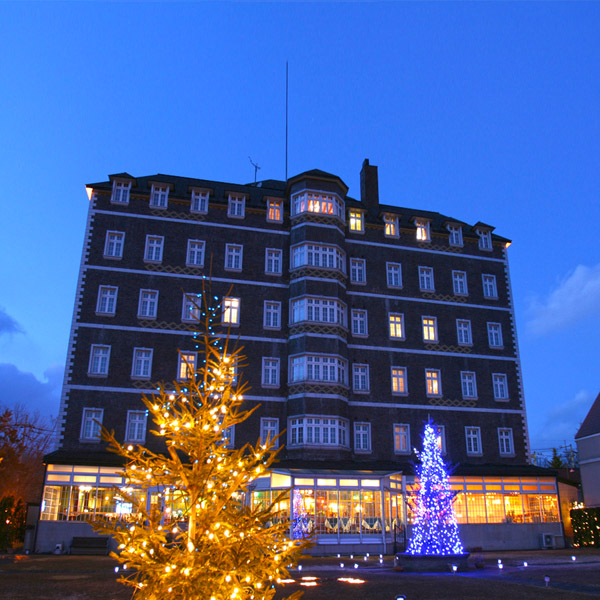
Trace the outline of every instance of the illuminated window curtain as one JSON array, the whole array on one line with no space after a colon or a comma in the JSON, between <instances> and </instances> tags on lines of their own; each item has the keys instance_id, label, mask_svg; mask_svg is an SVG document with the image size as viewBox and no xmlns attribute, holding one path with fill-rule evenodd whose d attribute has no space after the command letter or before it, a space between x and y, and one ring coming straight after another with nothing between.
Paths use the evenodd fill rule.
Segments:
<instances>
[{"instance_id":1,"label":"illuminated window curtain","mask_svg":"<svg viewBox=\"0 0 600 600\"><path fill-rule=\"evenodd\" d=\"M251 497L251 505L253 510L258 510L256 509L265 510L270 502L270 491L253 491Z\"/></svg>"},{"instance_id":2,"label":"illuminated window curtain","mask_svg":"<svg viewBox=\"0 0 600 600\"><path fill-rule=\"evenodd\" d=\"M362 514L361 525L363 535L381 534L382 530L381 497L381 492L378 490L361 490L361 502Z\"/></svg>"},{"instance_id":3,"label":"illuminated window curtain","mask_svg":"<svg viewBox=\"0 0 600 600\"><path fill-rule=\"evenodd\" d=\"M339 532L341 535L352 533L353 520L352 522L353 515L352 508L352 496L354 492L349 490L339 490L339 504L338 508L339 518Z\"/></svg>"},{"instance_id":4,"label":"illuminated window curtain","mask_svg":"<svg viewBox=\"0 0 600 600\"><path fill-rule=\"evenodd\" d=\"M559 522L558 498L556 495L546 494L541 494L541 500L543 519L546 522Z\"/></svg>"},{"instance_id":5,"label":"illuminated window curtain","mask_svg":"<svg viewBox=\"0 0 600 600\"><path fill-rule=\"evenodd\" d=\"M491 492L485 493L487 516L487 523L501 523L505 521L503 501L503 496L501 493Z\"/></svg>"},{"instance_id":6,"label":"illuminated window curtain","mask_svg":"<svg viewBox=\"0 0 600 600\"><path fill-rule=\"evenodd\" d=\"M468 523L486 523L485 499L484 494L476 493L467 493L466 496L467 511Z\"/></svg>"},{"instance_id":7,"label":"illuminated window curtain","mask_svg":"<svg viewBox=\"0 0 600 600\"><path fill-rule=\"evenodd\" d=\"M337 490L317 490L316 494L315 503L316 529L318 534L325 535L337 534L338 528L338 494Z\"/></svg>"},{"instance_id":8,"label":"illuminated window curtain","mask_svg":"<svg viewBox=\"0 0 600 600\"><path fill-rule=\"evenodd\" d=\"M524 522L529 523L537 523L541 522L541 512L540 499L538 494L523 494L524 516Z\"/></svg>"},{"instance_id":9,"label":"illuminated window curtain","mask_svg":"<svg viewBox=\"0 0 600 600\"><path fill-rule=\"evenodd\" d=\"M515 523L523 523L523 510L521 494L516 492L514 493L506 493L504 496L505 512L507 521Z\"/></svg>"},{"instance_id":10,"label":"illuminated window curtain","mask_svg":"<svg viewBox=\"0 0 600 600\"><path fill-rule=\"evenodd\" d=\"M456 496L453 504L456 518L459 524L467 523L467 513L465 493L460 491Z\"/></svg>"}]
</instances>

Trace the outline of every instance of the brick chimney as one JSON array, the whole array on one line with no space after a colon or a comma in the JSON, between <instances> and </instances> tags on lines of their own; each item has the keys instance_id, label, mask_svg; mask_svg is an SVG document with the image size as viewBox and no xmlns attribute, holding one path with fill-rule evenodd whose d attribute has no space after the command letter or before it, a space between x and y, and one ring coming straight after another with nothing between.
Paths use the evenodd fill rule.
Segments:
<instances>
[{"instance_id":1,"label":"brick chimney","mask_svg":"<svg viewBox=\"0 0 600 600\"><path fill-rule=\"evenodd\" d=\"M377 213L379 205L378 176L378 167L369 164L369 159L366 158L363 162L360 177L361 197L361 201L367 210L372 213Z\"/></svg>"}]
</instances>

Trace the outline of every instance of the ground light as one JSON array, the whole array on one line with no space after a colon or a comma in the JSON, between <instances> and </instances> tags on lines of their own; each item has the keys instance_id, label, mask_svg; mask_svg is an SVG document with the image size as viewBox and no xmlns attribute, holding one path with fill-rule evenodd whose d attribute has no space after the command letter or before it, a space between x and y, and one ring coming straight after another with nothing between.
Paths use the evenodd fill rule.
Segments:
<instances>
[{"instance_id":1,"label":"ground light","mask_svg":"<svg viewBox=\"0 0 600 600\"><path fill-rule=\"evenodd\" d=\"M572 561L576 561L576 556L574 555L572 555L571 558Z\"/></svg>"},{"instance_id":2,"label":"ground light","mask_svg":"<svg viewBox=\"0 0 600 600\"><path fill-rule=\"evenodd\" d=\"M526 561L523 562L523 567L528 567L528 562Z\"/></svg>"},{"instance_id":3,"label":"ground light","mask_svg":"<svg viewBox=\"0 0 600 600\"><path fill-rule=\"evenodd\" d=\"M396 600L406 600L406 596L402 595L397 595L395 599Z\"/></svg>"},{"instance_id":4,"label":"ground light","mask_svg":"<svg viewBox=\"0 0 600 600\"><path fill-rule=\"evenodd\" d=\"M549 576L545 576L544 579L546 588L547 587L548 587L550 581L550 577Z\"/></svg>"}]
</instances>

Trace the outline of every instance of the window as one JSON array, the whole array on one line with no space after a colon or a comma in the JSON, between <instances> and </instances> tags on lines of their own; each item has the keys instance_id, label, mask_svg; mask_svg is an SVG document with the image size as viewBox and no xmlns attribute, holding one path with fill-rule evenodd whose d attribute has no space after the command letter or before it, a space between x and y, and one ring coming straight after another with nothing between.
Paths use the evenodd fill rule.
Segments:
<instances>
[{"instance_id":1,"label":"window","mask_svg":"<svg viewBox=\"0 0 600 600\"><path fill-rule=\"evenodd\" d=\"M145 262L153 262L158 263L162 261L163 247L164 241L164 237L160 236L152 236L148 235L146 238L146 243L144 257Z\"/></svg>"},{"instance_id":2,"label":"window","mask_svg":"<svg viewBox=\"0 0 600 600\"><path fill-rule=\"evenodd\" d=\"M402 288L402 271L400 263L386 262L387 286L393 288Z\"/></svg>"},{"instance_id":3,"label":"window","mask_svg":"<svg viewBox=\"0 0 600 600\"><path fill-rule=\"evenodd\" d=\"M230 194L228 198L228 216L235 218L244 218L245 214L245 197L243 196Z\"/></svg>"},{"instance_id":4,"label":"window","mask_svg":"<svg viewBox=\"0 0 600 600\"><path fill-rule=\"evenodd\" d=\"M111 199L111 203L118 204L128 204L131 185L131 182L123 182L113 181L113 187Z\"/></svg>"},{"instance_id":5,"label":"window","mask_svg":"<svg viewBox=\"0 0 600 600\"><path fill-rule=\"evenodd\" d=\"M184 294L183 298L182 317L182 321L193 321L197 322L200 320L201 310L201 298L199 294Z\"/></svg>"},{"instance_id":6,"label":"window","mask_svg":"<svg viewBox=\"0 0 600 600\"><path fill-rule=\"evenodd\" d=\"M462 247L463 245L462 227L457 224L448 224L447 228L449 232L449 246L455 246Z\"/></svg>"},{"instance_id":7,"label":"window","mask_svg":"<svg viewBox=\"0 0 600 600\"><path fill-rule=\"evenodd\" d=\"M222 323L232 325L239 325L240 321L240 298L225 297L223 301Z\"/></svg>"},{"instance_id":8,"label":"window","mask_svg":"<svg viewBox=\"0 0 600 600\"><path fill-rule=\"evenodd\" d=\"M104 252L104 258L122 258L123 254L124 240L125 235L123 232L111 231L107 231Z\"/></svg>"},{"instance_id":9,"label":"window","mask_svg":"<svg viewBox=\"0 0 600 600\"><path fill-rule=\"evenodd\" d=\"M512 428L498 428L499 451L501 456L510 456L514 455L513 432Z\"/></svg>"},{"instance_id":10,"label":"window","mask_svg":"<svg viewBox=\"0 0 600 600\"><path fill-rule=\"evenodd\" d=\"M150 207L157 208L165 208L167 207L169 188L168 186L162 186L153 184L151 189L150 202Z\"/></svg>"},{"instance_id":11,"label":"window","mask_svg":"<svg viewBox=\"0 0 600 600\"><path fill-rule=\"evenodd\" d=\"M476 378L476 374L473 372L461 372L461 380L462 398L477 398Z\"/></svg>"},{"instance_id":12,"label":"window","mask_svg":"<svg viewBox=\"0 0 600 600\"><path fill-rule=\"evenodd\" d=\"M125 441L142 443L145 441L146 433L146 423L147 417L145 411L128 411L127 415L126 432Z\"/></svg>"},{"instance_id":13,"label":"window","mask_svg":"<svg viewBox=\"0 0 600 600\"><path fill-rule=\"evenodd\" d=\"M366 282L366 263L365 259L351 258L350 261L350 279L352 283L365 284Z\"/></svg>"},{"instance_id":14,"label":"window","mask_svg":"<svg viewBox=\"0 0 600 600\"><path fill-rule=\"evenodd\" d=\"M114 315L116 311L116 307L118 288L109 286L99 286L96 310L96 314L109 315Z\"/></svg>"},{"instance_id":15,"label":"window","mask_svg":"<svg viewBox=\"0 0 600 600\"><path fill-rule=\"evenodd\" d=\"M441 385L441 372L438 370L426 369L425 373L426 375L426 393L428 397L442 396Z\"/></svg>"},{"instance_id":16,"label":"window","mask_svg":"<svg viewBox=\"0 0 600 600\"><path fill-rule=\"evenodd\" d=\"M264 328L269 329L281 329L281 303L273 301L264 301L264 320L263 324Z\"/></svg>"},{"instance_id":17,"label":"window","mask_svg":"<svg viewBox=\"0 0 600 600\"><path fill-rule=\"evenodd\" d=\"M282 273L282 250L267 248L265 251L265 273L270 274L274 274L278 275Z\"/></svg>"},{"instance_id":18,"label":"window","mask_svg":"<svg viewBox=\"0 0 600 600\"><path fill-rule=\"evenodd\" d=\"M460 271L452 271L453 285L454 294L464 296L468 295L467 281L467 277L466 272Z\"/></svg>"},{"instance_id":19,"label":"window","mask_svg":"<svg viewBox=\"0 0 600 600\"><path fill-rule=\"evenodd\" d=\"M437 444L441 454L446 454L445 431L445 426L441 425L434 426L437 440Z\"/></svg>"},{"instance_id":20,"label":"window","mask_svg":"<svg viewBox=\"0 0 600 600\"><path fill-rule=\"evenodd\" d=\"M423 340L426 342L437 342L437 317L422 317Z\"/></svg>"},{"instance_id":21,"label":"window","mask_svg":"<svg viewBox=\"0 0 600 600\"><path fill-rule=\"evenodd\" d=\"M278 358L263 357L262 362L262 387L279 387L279 373L280 371L279 366L280 362Z\"/></svg>"},{"instance_id":22,"label":"window","mask_svg":"<svg viewBox=\"0 0 600 600\"><path fill-rule=\"evenodd\" d=\"M88 369L88 375L103 376L108 374L110 352L111 346L91 345L90 358Z\"/></svg>"},{"instance_id":23,"label":"window","mask_svg":"<svg viewBox=\"0 0 600 600\"><path fill-rule=\"evenodd\" d=\"M202 267L204 264L205 242L200 240L188 239L186 262L187 265L190 266Z\"/></svg>"},{"instance_id":24,"label":"window","mask_svg":"<svg viewBox=\"0 0 600 600\"><path fill-rule=\"evenodd\" d=\"M369 369L368 365L353 364L353 390L356 392L369 392Z\"/></svg>"},{"instance_id":25,"label":"window","mask_svg":"<svg viewBox=\"0 0 600 600\"><path fill-rule=\"evenodd\" d=\"M400 367L392 366L391 369L391 386L393 394L402 395L407 395L407 369L404 367Z\"/></svg>"},{"instance_id":26,"label":"window","mask_svg":"<svg viewBox=\"0 0 600 600\"><path fill-rule=\"evenodd\" d=\"M427 242L431 241L430 226L430 221L426 219L415 219L416 231L416 237L418 241Z\"/></svg>"},{"instance_id":27,"label":"window","mask_svg":"<svg viewBox=\"0 0 600 600\"><path fill-rule=\"evenodd\" d=\"M349 227L350 231L361 233L364 233L364 213L360 211L350 210L349 213Z\"/></svg>"},{"instance_id":28,"label":"window","mask_svg":"<svg viewBox=\"0 0 600 600\"><path fill-rule=\"evenodd\" d=\"M95 408L83 408L82 423L80 437L83 440L100 441L101 426L103 415L103 410Z\"/></svg>"},{"instance_id":29,"label":"window","mask_svg":"<svg viewBox=\"0 0 600 600\"><path fill-rule=\"evenodd\" d=\"M419 283L421 291L434 291L434 277L433 268L429 267L419 267Z\"/></svg>"},{"instance_id":30,"label":"window","mask_svg":"<svg viewBox=\"0 0 600 600\"><path fill-rule=\"evenodd\" d=\"M408 424L394 424L393 428L394 434L394 452L397 454L410 454L410 429Z\"/></svg>"},{"instance_id":31,"label":"window","mask_svg":"<svg viewBox=\"0 0 600 600\"><path fill-rule=\"evenodd\" d=\"M306 191L293 196L291 201L292 209L292 217L306 212L323 214L330 216L336 216L343 221L344 215L344 205L339 199L329 194Z\"/></svg>"},{"instance_id":32,"label":"window","mask_svg":"<svg viewBox=\"0 0 600 600\"><path fill-rule=\"evenodd\" d=\"M466 444L467 454L470 455L482 455L481 442L481 433L479 427L465 427Z\"/></svg>"},{"instance_id":33,"label":"window","mask_svg":"<svg viewBox=\"0 0 600 600\"><path fill-rule=\"evenodd\" d=\"M305 416L303 417L296 417L289 419L288 436L288 446L308 445L331 446L338 446L347 447L347 438L348 424L346 420L339 418Z\"/></svg>"},{"instance_id":34,"label":"window","mask_svg":"<svg viewBox=\"0 0 600 600\"><path fill-rule=\"evenodd\" d=\"M471 324L470 320L466 320L456 319L457 331L457 340L459 345L472 345L472 341Z\"/></svg>"},{"instance_id":35,"label":"window","mask_svg":"<svg viewBox=\"0 0 600 600\"><path fill-rule=\"evenodd\" d=\"M302 244L292 248L292 268L297 268L303 266L310 266L337 269L345 274L345 256L343 252L336 247L313 244Z\"/></svg>"},{"instance_id":36,"label":"window","mask_svg":"<svg viewBox=\"0 0 600 600\"><path fill-rule=\"evenodd\" d=\"M260 423L260 438L262 444L266 444L269 440L274 441L274 447L278 447L278 439L276 439L279 433L279 419L275 418L261 418Z\"/></svg>"},{"instance_id":37,"label":"window","mask_svg":"<svg viewBox=\"0 0 600 600\"><path fill-rule=\"evenodd\" d=\"M153 350L145 348L134 348L132 370L131 377L137 379L149 379L151 375L151 371Z\"/></svg>"},{"instance_id":38,"label":"window","mask_svg":"<svg viewBox=\"0 0 600 600\"><path fill-rule=\"evenodd\" d=\"M208 212L209 192L200 190L192 190L191 199L190 211L193 213L205 214Z\"/></svg>"},{"instance_id":39,"label":"window","mask_svg":"<svg viewBox=\"0 0 600 600\"><path fill-rule=\"evenodd\" d=\"M355 452L371 452L371 427L370 423L364 423L354 422L354 430Z\"/></svg>"},{"instance_id":40,"label":"window","mask_svg":"<svg viewBox=\"0 0 600 600\"><path fill-rule=\"evenodd\" d=\"M352 335L357 336L362 336L366 337L368 335L367 318L367 311L363 310L353 309L351 313L351 321Z\"/></svg>"},{"instance_id":41,"label":"window","mask_svg":"<svg viewBox=\"0 0 600 600\"><path fill-rule=\"evenodd\" d=\"M243 250L243 246L241 245L226 244L225 253L225 270L241 271L242 267Z\"/></svg>"},{"instance_id":42,"label":"window","mask_svg":"<svg viewBox=\"0 0 600 600\"><path fill-rule=\"evenodd\" d=\"M302 298L292 301L292 323L305 322L303 321L316 322L321 322L345 325L346 321L345 306L338 300L333 300L317 298Z\"/></svg>"},{"instance_id":43,"label":"window","mask_svg":"<svg viewBox=\"0 0 600 600\"><path fill-rule=\"evenodd\" d=\"M478 247L482 250L492 250L491 232L489 230L477 229L477 233L479 236L479 242Z\"/></svg>"},{"instance_id":44,"label":"window","mask_svg":"<svg viewBox=\"0 0 600 600\"><path fill-rule=\"evenodd\" d=\"M488 334L489 346L496 348L502 348L503 344L501 324L497 323L487 323Z\"/></svg>"},{"instance_id":45,"label":"window","mask_svg":"<svg viewBox=\"0 0 600 600\"><path fill-rule=\"evenodd\" d=\"M270 222L283 222L283 206L281 200L268 199L267 202L267 213L266 220Z\"/></svg>"},{"instance_id":46,"label":"window","mask_svg":"<svg viewBox=\"0 0 600 600\"><path fill-rule=\"evenodd\" d=\"M138 308L138 318L153 319L157 317L158 291L154 290L146 290L142 289L140 292Z\"/></svg>"},{"instance_id":47,"label":"window","mask_svg":"<svg viewBox=\"0 0 600 600\"><path fill-rule=\"evenodd\" d=\"M197 361L197 352L184 352L180 351L178 354L178 360L177 379L181 381L193 380L195 377Z\"/></svg>"},{"instance_id":48,"label":"window","mask_svg":"<svg viewBox=\"0 0 600 600\"><path fill-rule=\"evenodd\" d=\"M403 314L397 313L389 313L388 317L389 319L389 324L390 338L399 339L404 339Z\"/></svg>"},{"instance_id":49,"label":"window","mask_svg":"<svg viewBox=\"0 0 600 600\"><path fill-rule=\"evenodd\" d=\"M483 293L484 297L489 298L496 298L498 297L496 281L496 277L494 275L484 274L482 276L483 289Z\"/></svg>"},{"instance_id":50,"label":"window","mask_svg":"<svg viewBox=\"0 0 600 600\"><path fill-rule=\"evenodd\" d=\"M384 221L384 235L387 237L399 237L399 221L398 216L394 215L384 215L383 219Z\"/></svg>"},{"instance_id":51,"label":"window","mask_svg":"<svg viewBox=\"0 0 600 600\"><path fill-rule=\"evenodd\" d=\"M508 394L508 390L507 375L494 373L492 376L494 396L494 399L499 400L508 400L509 396Z\"/></svg>"},{"instance_id":52,"label":"window","mask_svg":"<svg viewBox=\"0 0 600 600\"><path fill-rule=\"evenodd\" d=\"M303 355L290 358L290 382L294 383L302 381L316 381L324 383L337 383L346 384L346 361L336 357L326 356Z\"/></svg>"},{"instance_id":53,"label":"window","mask_svg":"<svg viewBox=\"0 0 600 600\"><path fill-rule=\"evenodd\" d=\"M222 441L225 448L235 448L235 424L223 429L222 436Z\"/></svg>"}]
</instances>

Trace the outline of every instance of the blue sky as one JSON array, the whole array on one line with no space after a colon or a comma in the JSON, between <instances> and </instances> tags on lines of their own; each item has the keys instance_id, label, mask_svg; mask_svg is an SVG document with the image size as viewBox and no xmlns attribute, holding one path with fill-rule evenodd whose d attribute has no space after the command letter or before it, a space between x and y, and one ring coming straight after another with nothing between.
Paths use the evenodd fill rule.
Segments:
<instances>
[{"instance_id":1,"label":"blue sky","mask_svg":"<svg viewBox=\"0 0 600 600\"><path fill-rule=\"evenodd\" d=\"M0 403L25 402L47 414L57 411L87 210L84 183L106 180L108 174L126 171L135 176L162 173L244 183L254 179L248 156L260 165L259 178L285 178L285 61L289 60L289 175L316 167L339 175L359 198L359 172L364 157L379 167L381 202L442 212L468 222L485 221L514 242L509 251L531 438L534 449L561 445L571 441L600 387L600 251L598 246L600 129L600 4L596 3L208 3L5 3L0 3L0 206Z\"/></svg>"}]
</instances>

